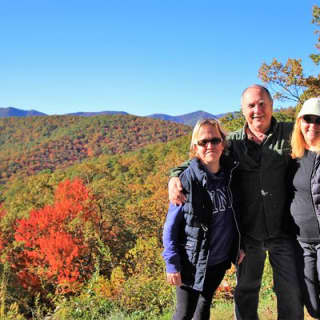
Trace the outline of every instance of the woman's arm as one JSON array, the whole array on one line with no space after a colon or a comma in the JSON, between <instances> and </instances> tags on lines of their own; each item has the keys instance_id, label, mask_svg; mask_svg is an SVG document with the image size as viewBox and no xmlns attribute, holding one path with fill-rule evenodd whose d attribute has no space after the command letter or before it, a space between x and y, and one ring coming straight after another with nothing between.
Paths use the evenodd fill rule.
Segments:
<instances>
[{"instance_id":1,"label":"woman's arm","mask_svg":"<svg viewBox=\"0 0 320 320\"><path fill-rule=\"evenodd\" d=\"M176 206L170 203L169 208L164 226L163 233L163 242L164 250L162 254L166 264L166 268L167 274L175 274L180 272L181 268L179 252L179 233L181 226L182 228L182 223L184 219L183 215L181 211L182 206Z\"/></svg>"}]
</instances>

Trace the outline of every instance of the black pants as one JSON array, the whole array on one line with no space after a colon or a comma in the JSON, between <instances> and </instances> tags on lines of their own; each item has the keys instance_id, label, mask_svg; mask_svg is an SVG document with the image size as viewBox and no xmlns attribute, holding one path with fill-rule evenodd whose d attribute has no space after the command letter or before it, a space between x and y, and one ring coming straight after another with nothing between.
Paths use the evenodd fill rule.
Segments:
<instances>
[{"instance_id":1,"label":"black pants","mask_svg":"<svg viewBox=\"0 0 320 320\"><path fill-rule=\"evenodd\" d=\"M300 241L298 243L298 264L301 278L302 282L303 293L306 307L310 315L315 318L320 319L320 243L307 243Z\"/></svg>"},{"instance_id":2,"label":"black pants","mask_svg":"<svg viewBox=\"0 0 320 320\"><path fill-rule=\"evenodd\" d=\"M210 320L210 309L213 296L215 291L220 284L224 276L226 271L230 267L230 262L224 262L208 268L206 274L203 291L197 291L189 287L183 285L176 288L176 296L177 300L175 313L173 316L173 320Z\"/></svg>"},{"instance_id":3,"label":"black pants","mask_svg":"<svg viewBox=\"0 0 320 320\"><path fill-rule=\"evenodd\" d=\"M236 320L258 320L258 306L259 294L266 255L267 250L269 254L269 259L273 273L274 288L277 298L278 320L304 320L302 294L298 276L295 242L291 239L283 237L269 239L262 241L256 240L245 236L243 240L246 255L243 261L238 268L237 273L237 284L234 297L235 301Z\"/></svg>"}]
</instances>

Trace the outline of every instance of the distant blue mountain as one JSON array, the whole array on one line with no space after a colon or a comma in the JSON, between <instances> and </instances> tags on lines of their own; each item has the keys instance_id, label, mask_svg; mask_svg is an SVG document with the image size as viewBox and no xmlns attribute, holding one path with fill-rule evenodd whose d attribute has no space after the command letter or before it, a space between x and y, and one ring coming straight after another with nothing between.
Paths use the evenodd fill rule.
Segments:
<instances>
[{"instance_id":1,"label":"distant blue mountain","mask_svg":"<svg viewBox=\"0 0 320 320\"><path fill-rule=\"evenodd\" d=\"M0 118L7 117L21 117L40 116L46 116L46 114L35 110L23 110L12 107L8 107L6 108L0 108Z\"/></svg>"},{"instance_id":2,"label":"distant blue mountain","mask_svg":"<svg viewBox=\"0 0 320 320\"><path fill-rule=\"evenodd\" d=\"M65 115L83 116L88 116L105 115L130 115L126 112L120 111L103 111L99 112L83 112L69 113Z\"/></svg>"},{"instance_id":3,"label":"distant blue mountain","mask_svg":"<svg viewBox=\"0 0 320 320\"><path fill-rule=\"evenodd\" d=\"M164 120L171 121L179 123L182 123L187 125L194 126L198 120L202 119L211 118L217 119L219 117L212 114L202 111L197 111L195 112L194 112L178 116L172 116L165 114L152 114L147 117L149 117ZM223 115L219 115L220 118Z\"/></svg>"},{"instance_id":4,"label":"distant blue mountain","mask_svg":"<svg viewBox=\"0 0 320 320\"><path fill-rule=\"evenodd\" d=\"M12 107L8 107L6 108L0 108L0 118L9 117L20 117L39 116L48 116L47 114L34 110L24 110ZM113 114L120 115L128 115L128 113L127 112L119 111L103 111L99 112L83 112L69 113L64 115L83 116L87 116L106 115L115 115Z\"/></svg>"}]
</instances>

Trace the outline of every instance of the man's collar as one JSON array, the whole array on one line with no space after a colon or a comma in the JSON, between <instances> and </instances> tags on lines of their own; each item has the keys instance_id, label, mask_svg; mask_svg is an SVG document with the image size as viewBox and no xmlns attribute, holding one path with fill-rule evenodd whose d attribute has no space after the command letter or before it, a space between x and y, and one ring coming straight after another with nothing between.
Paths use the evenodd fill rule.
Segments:
<instances>
[{"instance_id":1,"label":"man's collar","mask_svg":"<svg viewBox=\"0 0 320 320\"><path fill-rule=\"evenodd\" d=\"M250 129L247 122L245 123L244 130L246 136L248 140L250 140L258 144L262 144L267 137L273 130L273 129L276 124L276 119L273 117L272 117L270 126L266 133L253 133Z\"/></svg>"}]
</instances>

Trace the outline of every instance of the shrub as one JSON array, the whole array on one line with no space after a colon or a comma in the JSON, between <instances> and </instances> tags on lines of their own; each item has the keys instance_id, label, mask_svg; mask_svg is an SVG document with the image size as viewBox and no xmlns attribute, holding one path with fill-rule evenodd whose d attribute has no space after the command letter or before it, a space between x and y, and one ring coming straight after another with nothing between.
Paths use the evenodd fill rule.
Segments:
<instances>
[{"instance_id":1,"label":"shrub","mask_svg":"<svg viewBox=\"0 0 320 320\"><path fill-rule=\"evenodd\" d=\"M153 237L147 240L138 239L135 247L129 251L126 256L127 272L129 276L128 280L124 283L122 292L119 298L121 308L123 308L126 312L131 313L135 311L141 311L156 315L162 314L168 307L172 306L173 298L172 289L165 281L164 265L161 256L161 249L156 238Z\"/></svg>"}]
</instances>

